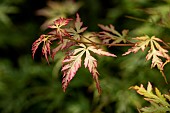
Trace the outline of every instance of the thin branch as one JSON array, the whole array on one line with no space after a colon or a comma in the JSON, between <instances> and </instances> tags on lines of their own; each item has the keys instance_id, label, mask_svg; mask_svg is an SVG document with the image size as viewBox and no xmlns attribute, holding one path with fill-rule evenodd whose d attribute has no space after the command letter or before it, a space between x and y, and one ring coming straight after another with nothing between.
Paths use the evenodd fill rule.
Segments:
<instances>
[{"instance_id":1,"label":"thin branch","mask_svg":"<svg viewBox=\"0 0 170 113\"><path fill-rule=\"evenodd\" d=\"M126 44L111 44L97 43L92 41L87 38L84 37L84 38L89 40L90 41L92 42L88 42L80 41L70 38L65 37L63 38L68 39L74 41L78 43L89 44L95 45L99 45L112 46L134 46L134 43Z\"/></svg>"},{"instance_id":2,"label":"thin branch","mask_svg":"<svg viewBox=\"0 0 170 113\"><path fill-rule=\"evenodd\" d=\"M139 21L144 22L150 22L144 19L139 18L131 16L124 16L127 18Z\"/></svg>"},{"instance_id":3,"label":"thin branch","mask_svg":"<svg viewBox=\"0 0 170 113\"><path fill-rule=\"evenodd\" d=\"M135 45L136 44L128 41L126 41L130 43L120 44L110 44L98 43L94 42L87 38L83 36L83 38L84 38L90 41L91 42L87 42L76 40L72 38L67 37L63 37L63 38L74 41L74 42L79 43L87 44L96 45L94 46L98 45L109 46L109 47L114 46L124 47L125 46L131 46L131 47ZM165 43L163 44L167 46L162 46L163 48L168 49L170 50L170 46L168 45L164 42Z\"/></svg>"},{"instance_id":4,"label":"thin branch","mask_svg":"<svg viewBox=\"0 0 170 113\"><path fill-rule=\"evenodd\" d=\"M94 44L96 43L82 35L80 36L83 38L84 38L92 43L94 43Z\"/></svg>"}]
</instances>

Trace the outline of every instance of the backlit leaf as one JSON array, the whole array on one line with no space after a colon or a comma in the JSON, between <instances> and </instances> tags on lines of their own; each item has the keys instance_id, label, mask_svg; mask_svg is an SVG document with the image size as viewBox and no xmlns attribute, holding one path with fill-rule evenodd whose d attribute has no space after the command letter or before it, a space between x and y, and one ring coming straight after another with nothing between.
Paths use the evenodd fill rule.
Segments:
<instances>
[{"instance_id":1,"label":"backlit leaf","mask_svg":"<svg viewBox=\"0 0 170 113\"><path fill-rule=\"evenodd\" d=\"M143 52L147 46L148 48L149 41L150 43L150 38L147 36L143 36L141 37L132 38L135 40L137 40L137 41L133 47L129 49L128 50L128 51L123 54L123 56L131 53L131 52L135 53L139 51L141 49Z\"/></svg>"},{"instance_id":2,"label":"backlit leaf","mask_svg":"<svg viewBox=\"0 0 170 113\"><path fill-rule=\"evenodd\" d=\"M79 49L75 49L73 53L71 53L71 55L66 56L64 60L63 59L63 64L64 64L62 68L63 75L62 86L64 91L65 91L68 85L72 79L75 75L77 71L81 66L81 60L82 62L81 58L83 55L85 51L84 48L77 48Z\"/></svg>"},{"instance_id":3,"label":"backlit leaf","mask_svg":"<svg viewBox=\"0 0 170 113\"><path fill-rule=\"evenodd\" d=\"M143 51L147 48L145 47L149 47L150 48L147 55L146 56L146 60L150 60L150 59L152 60L151 67L152 68L156 66L160 71L166 82L167 82L166 78L163 72L164 65L170 60L170 56L166 53L168 53L168 51L162 47L161 46L159 43L159 42L164 44L162 40L153 36L151 38L148 36L143 36L134 38L136 41L137 39L137 41L133 47L129 49L128 50L128 51L123 54L123 56L131 53L131 52L135 53L139 51L141 49ZM166 60L164 63L162 59L165 59Z\"/></svg>"},{"instance_id":4,"label":"backlit leaf","mask_svg":"<svg viewBox=\"0 0 170 113\"><path fill-rule=\"evenodd\" d=\"M123 30L121 35L118 31L115 30L114 26L110 24L109 26L105 26L101 24L98 24L99 27L103 30L105 31L98 32L100 33L96 35L100 37L99 38L103 41L104 44L110 44L111 47L113 43L114 44L122 42L126 43L126 38L128 31L129 30Z\"/></svg>"},{"instance_id":5,"label":"backlit leaf","mask_svg":"<svg viewBox=\"0 0 170 113\"><path fill-rule=\"evenodd\" d=\"M93 57L91 56L89 51L88 50L87 48L86 52L86 56L84 60L85 69L87 66L89 70L92 75L94 80L95 80L97 89L98 89L99 95L101 92L100 84L98 78L99 74L96 68L97 68L97 60Z\"/></svg>"},{"instance_id":6,"label":"backlit leaf","mask_svg":"<svg viewBox=\"0 0 170 113\"><path fill-rule=\"evenodd\" d=\"M116 55L110 53L102 50L103 49L97 49L93 46L89 46L88 49L89 50L99 55L108 56L116 57Z\"/></svg>"},{"instance_id":7,"label":"backlit leaf","mask_svg":"<svg viewBox=\"0 0 170 113\"><path fill-rule=\"evenodd\" d=\"M42 53L45 57L47 61L48 62L49 62L48 59L48 55L51 55L50 44L51 44L51 40L55 39L54 38L53 36L49 35L44 35L44 34L40 36L41 37L37 39L32 45L32 57L34 58L35 53L41 43L43 42Z\"/></svg>"},{"instance_id":8,"label":"backlit leaf","mask_svg":"<svg viewBox=\"0 0 170 113\"><path fill-rule=\"evenodd\" d=\"M72 28L67 29L67 33L68 31L70 35L76 40L80 40L80 33L82 33L88 28L86 27L82 27L83 23L82 21L81 23L81 17L80 19L78 12L76 15L76 20L74 24L75 28L76 29Z\"/></svg>"},{"instance_id":9,"label":"backlit leaf","mask_svg":"<svg viewBox=\"0 0 170 113\"><path fill-rule=\"evenodd\" d=\"M58 18L60 19L55 20L53 25L50 25L49 28L56 29L54 31L56 36L58 36L61 41L63 40L62 37L65 36L69 36L69 34L66 30L66 29L62 27L66 26L72 19L62 18ZM52 34L54 33L52 32L51 32Z\"/></svg>"}]
</instances>

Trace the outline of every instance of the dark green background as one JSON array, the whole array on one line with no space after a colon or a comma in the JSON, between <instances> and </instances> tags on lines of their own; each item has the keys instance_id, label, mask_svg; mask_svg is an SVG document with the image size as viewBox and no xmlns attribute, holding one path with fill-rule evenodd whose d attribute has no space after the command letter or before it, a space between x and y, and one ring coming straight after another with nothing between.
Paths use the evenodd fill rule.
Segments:
<instances>
[{"instance_id":1,"label":"dark green background","mask_svg":"<svg viewBox=\"0 0 170 113\"><path fill-rule=\"evenodd\" d=\"M155 69L150 69L150 61L146 62L145 58L146 52L140 52L136 54L131 54L127 56L121 56L129 47L112 47L107 49L118 56L117 58L105 57L96 57L98 60L98 70L100 74L99 78L101 83L102 93L101 95L98 94L91 75L83 66L78 72L73 80L72 80L65 93L62 90L62 73L59 71L61 63L57 60L63 55L60 52L54 62L51 61L49 66L41 54L40 48L35 55L35 59L33 61L31 54L31 48L32 44L41 34L47 32L40 29L41 24L47 19L45 17L36 15L36 11L45 7L48 0L1 0L0 5L0 112L3 113L138 113L137 108L147 104L143 100L143 98L134 91L129 89L130 86L143 84L146 86L149 80L153 85L157 87L164 93L168 93L170 86L166 84L159 70ZM168 27L162 27L156 24L162 19L167 20L169 17L161 18L166 11L162 10L156 10L161 14L156 16L147 13L146 8L153 8L162 7L166 9L170 5L170 1L156 0L75 0L75 2L80 1L83 5L79 8L78 12L84 23L84 26L88 26L88 31L100 31L97 25L98 23L106 25L113 24L120 33L124 29L130 29L129 37L141 36L146 34L150 36L155 35L166 41L169 41L170 32ZM151 19L156 20L151 23L139 21L125 17L130 16L143 19ZM170 82L169 77L170 72L169 69L169 63L165 67L165 72L168 82ZM75 18L75 14L67 16Z\"/></svg>"}]
</instances>

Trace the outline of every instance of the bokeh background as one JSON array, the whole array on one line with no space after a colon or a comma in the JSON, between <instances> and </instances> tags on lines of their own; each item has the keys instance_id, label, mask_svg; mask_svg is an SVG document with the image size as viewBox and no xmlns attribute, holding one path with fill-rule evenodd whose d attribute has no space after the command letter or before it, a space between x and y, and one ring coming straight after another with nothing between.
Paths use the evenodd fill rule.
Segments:
<instances>
[{"instance_id":1,"label":"bokeh background","mask_svg":"<svg viewBox=\"0 0 170 113\"><path fill-rule=\"evenodd\" d=\"M120 33L124 29L130 29L129 38L146 35L159 37L166 42L170 42L170 1L168 0L53 0L1 0L0 3L0 113L136 113L138 112L137 108L140 108L145 105L149 105L134 91L129 89L130 86L143 84L146 85L150 81L155 86L159 88L161 92L168 93L170 85L165 83L164 79L158 69L150 69L150 61L146 61L145 58L146 52L140 52L136 54L131 54L127 56L121 56L130 47L111 47L107 49L118 56L117 58L103 57L97 57L98 61L98 68L100 75L99 79L101 83L102 93L103 94L99 95L92 77L90 73L83 67L79 70L75 77L71 82L65 93L62 90L62 73L60 72L61 66L61 62L63 58L63 54L59 52L56 56L54 61L51 60L49 65L43 57L39 49L35 55L35 59L32 59L31 47L33 42L43 33L47 33L48 31L47 26L51 21L60 17L66 17L75 18L75 14L78 12L84 23L84 26L88 26L88 31L100 31L97 25L98 23L106 25L113 24ZM170 66L168 63L164 69L168 82L170 82Z\"/></svg>"}]
</instances>

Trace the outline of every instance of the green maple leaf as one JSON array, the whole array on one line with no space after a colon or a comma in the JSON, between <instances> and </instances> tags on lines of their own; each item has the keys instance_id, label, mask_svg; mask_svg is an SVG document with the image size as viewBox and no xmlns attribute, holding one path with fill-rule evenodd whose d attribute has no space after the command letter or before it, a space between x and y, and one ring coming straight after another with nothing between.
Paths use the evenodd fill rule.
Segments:
<instances>
[{"instance_id":1,"label":"green maple leaf","mask_svg":"<svg viewBox=\"0 0 170 113\"><path fill-rule=\"evenodd\" d=\"M110 47L113 43L114 44L122 42L126 43L126 38L128 31L129 30L123 30L121 35L118 31L115 30L114 26L110 24L109 26L105 26L101 24L98 24L99 27L103 30L105 31L99 32L100 33L96 36L99 36L101 40L102 40L104 44L110 44Z\"/></svg>"},{"instance_id":2,"label":"green maple leaf","mask_svg":"<svg viewBox=\"0 0 170 113\"><path fill-rule=\"evenodd\" d=\"M169 101L170 97L169 95L165 95L161 94L161 92L157 89L159 88L155 88L155 92L154 94L152 86L150 82L148 82L148 85L146 90L141 83L140 88L139 86L135 86L131 87L133 89L137 91L137 93L138 93L143 96L144 96L144 98L145 100L150 102L151 104L151 106L147 107L145 107L141 108L142 113L163 113L170 112L170 105L167 101L167 98Z\"/></svg>"},{"instance_id":3,"label":"green maple leaf","mask_svg":"<svg viewBox=\"0 0 170 113\"><path fill-rule=\"evenodd\" d=\"M83 23L82 21L81 23L81 18L80 18L78 13L77 12L76 19L76 20L74 24L75 28L76 29L72 28L67 29L67 33L68 31L70 35L76 40L80 40L80 36L81 38L80 33L82 33L88 28L86 27L82 27Z\"/></svg>"}]
</instances>

